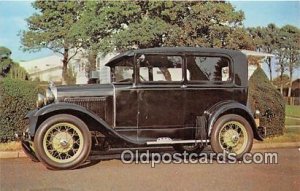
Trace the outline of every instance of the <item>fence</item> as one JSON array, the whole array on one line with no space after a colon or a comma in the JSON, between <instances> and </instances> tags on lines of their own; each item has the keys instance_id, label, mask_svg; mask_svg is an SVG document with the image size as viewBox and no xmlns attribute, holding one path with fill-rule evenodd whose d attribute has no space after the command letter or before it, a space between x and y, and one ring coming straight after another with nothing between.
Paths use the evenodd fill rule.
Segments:
<instances>
[{"instance_id":1,"label":"fence","mask_svg":"<svg viewBox=\"0 0 300 191\"><path fill-rule=\"evenodd\" d=\"M300 105L300 97L284 97L285 103L288 105Z\"/></svg>"}]
</instances>

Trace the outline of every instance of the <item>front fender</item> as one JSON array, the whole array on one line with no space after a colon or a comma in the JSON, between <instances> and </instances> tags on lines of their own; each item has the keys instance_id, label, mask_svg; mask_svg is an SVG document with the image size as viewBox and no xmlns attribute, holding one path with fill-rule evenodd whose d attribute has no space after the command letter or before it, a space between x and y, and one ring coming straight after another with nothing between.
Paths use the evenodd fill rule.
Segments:
<instances>
[{"instance_id":1,"label":"front fender","mask_svg":"<svg viewBox=\"0 0 300 191\"><path fill-rule=\"evenodd\" d=\"M205 111L205 115L207 116L208 120L208 127L207 125L208 131L208 135L210 136L214 124L220 116L221 116L228 113L240 115L246 119L248 121L252 128L254 136L255 139L260 140L262 141L263 139L259 134L257 130L257 127L254 119L253 116L248 108L244 105L240 103L233 101L225 101L217 104L210 108L209 110Z\"/></svg>"},{"instance_id":2,"label":"front fender","mask_svg":"<svg viewBox=\"0 0 300 191\"><path fill-rule=\"evenodd\" d=\"M89 113L92 115L91 113L84 108L78 105L69 103L54 103L47 105L39 109L36 109L29 112L28 113L25 118L25 119L29 119L29 127L28 132L31 137L33 137L35 134L37 127L38 118L42 116L56 111L65 110L73 110L81 112L88 114Z\"/></svg>"},{"instance_id":3,"label":"front fender","mask_svg":"<svg viewBox=\"0 0 300 191\"><path fill-rule=\"evenodd\" d=\"M29 130L28 132L31 137L34 137L36 131L38 127L38 118L51 113L53 112L62 113L59 111L74 111L82 113L88 116L93 119L99 123L99 128L101 127L100 126L110 133L109 134L116 138L119 138L131 144L143 145L146 143L138 142L137 142L121 135L112 128L102 119L93 113L89 111L83 107L75 104L69 103L59 102L61 103L53 103L43 107L40 109L36 109L31 111L24 117L29 119Z\"/></svg>"}]
</instances>

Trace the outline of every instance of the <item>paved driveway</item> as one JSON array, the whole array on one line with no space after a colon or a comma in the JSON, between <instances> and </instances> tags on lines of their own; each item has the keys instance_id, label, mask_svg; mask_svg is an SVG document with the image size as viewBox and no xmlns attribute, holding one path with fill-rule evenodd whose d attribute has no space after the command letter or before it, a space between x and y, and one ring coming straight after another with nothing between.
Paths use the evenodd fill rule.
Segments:
<instances>
[{"instance_id":1,"label":"paved driveway","mask_svg":"<svg viewBox=\"0 0 300 191\"><path fill-rule=\"evenodd\" d=\"M158 164L155 168L151 168L149 164L124 164L119 160L113 160L103 161L96 164L79 169L66 171L52 171L48 170L40 163L33 163L26 158L22 159L6 159L0 160L1 166L1 173L0 177L1 185L1 191L18 190L51 191L71 191L76 190L80 191L85 190L90 191L95 190L99 191L106 190L139 190L143 191L152 190L193 190L197 191L202 190L299 190L300 186L300 150L295 148L293 149L283 149L271 150L279 153L278 164L198 164Z\"/></svg>"}]
</instances>

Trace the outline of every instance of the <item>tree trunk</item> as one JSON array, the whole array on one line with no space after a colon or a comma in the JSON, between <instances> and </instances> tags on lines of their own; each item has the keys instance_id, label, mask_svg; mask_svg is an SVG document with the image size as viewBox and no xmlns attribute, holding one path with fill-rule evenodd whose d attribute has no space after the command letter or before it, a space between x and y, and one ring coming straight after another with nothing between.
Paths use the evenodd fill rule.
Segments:
<instances>
[{"instance_id":1,"label":"tree trunk","mask_svg":"<svg viewBox=\"0 0 300 191\"><path fill-rule=\"evenodd\" d=\"M292 84L293 78L292 80L293 76L293 71L291 67L290 70L290 80L288 92L288 97L290 101L291 98L292 88Z\"/></svg>"},{"instance_id":2,"label":"tree trunk","mask_svg":"<svg viewBox=\"0 0 300 191\"><path fill-rule=\"evenodd\" d=\"M272 70L271 57L268 57L268 63L267 63L269 68L269 72L270 78L271 83L272 83L272 79L273 81L272 76Z\"/></svg>"},{"instance_id":3,"label":"tree trunk","mask_svg":"<svg viewBox=\"0 0 300 191\"><path fill-rule=\"evenodd\" d=\"M97 57L97 53L94 51L90 51L88 56L89 66L89 70L91 71L95 71L96 69Z\"/></svg>"},{"instance_id":4,"label":"tree trunk","mask_svg":"<svg viewBox=\"0 0 300 191\"><path fill-rule=\"evenodd\" d=\"M95 79L91 79L90 76L91 71L96 71L97 65L96 67L97 63L97 52L95 51L91 51L93 50L89 51L88 59L89 63L88 69L87 70L89 79L88 80L88 84L98 83L97 82L97 80Z\"/></svg>"},{"instance_id":5,"label":"tree trunk","mask_svg":"<svg viewBox=\"0 0 300 191\"><path fill-rule=\"evenodd\" d=\"M284 71L285 69L283 64L281 63L284 61L280 60L279 59L280 65L280 92L282 96L284 96L283 93L284 84L283 83L283 77Z\"/></svg>"},{"instance_id":6,"label":"tree trunk","mask_svg":"<svg viewBox=\"0 0 300 191\"><path fill-rule=\"evenodd\" d=\"M69 57L68 50L66 47L64 50L63 57L63 61L62 59L63 64L62 73L62 85L66 85L67 83L67 74L68 76L67 71L68 61Z\"/></svg>"}]
</instances>

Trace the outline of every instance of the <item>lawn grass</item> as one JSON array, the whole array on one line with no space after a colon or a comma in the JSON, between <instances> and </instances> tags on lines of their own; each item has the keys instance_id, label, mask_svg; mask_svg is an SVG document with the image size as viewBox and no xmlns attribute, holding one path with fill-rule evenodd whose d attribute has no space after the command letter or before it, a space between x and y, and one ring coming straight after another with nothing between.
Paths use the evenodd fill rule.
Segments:
<instances>
[{"instance_id":1,"label":"lawn grass","mask_svg":"<svg viewBox=\"0 0 300 191\"><path fill-rule=\"evenodd\" d=\"M285 126L294 125L295 126L296 125L300 126L300 117L299 119L287 118L285 120Z\"/></svg>"},{"instance_id":2,"label":"lawn grass","mask_svg":"<svg viewBox=\"0 0 300 191\"><path fill-rule=\"evenodd\" d=\"M266 138L263 143L276 143L293 142L300 142L300 127L286 127L284 131L284 135L270 138Z\"/></svg>"},{"instance_id":3,"label":"lawn grass","mask_svg":"<svg viewBox=\"0 0 300 191\"><path fill-rule=\"evenodd\" d=\"M22 149L21 144L22 143L15 141L11 141L13 142L4 143L0 143L0 151L15 151L20 150Z\"/></svg>"},{"instance_id":4,"label":"lawn grass","mask_svg":"<svg viewBox=\"0 0 300 191\"><path fill-rule=\"evenodd\" d=\"M286 116L294 117L299 118L300 118L300 106L285 105L287 106L285 106L286 110L285 108Z\"/></svg>"}]
</instances>

